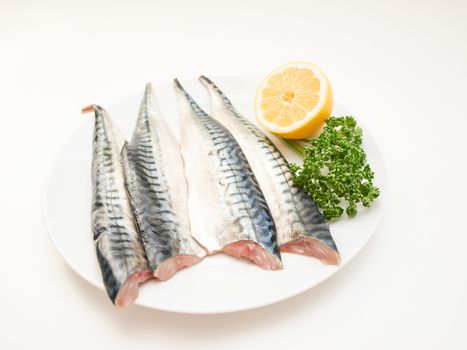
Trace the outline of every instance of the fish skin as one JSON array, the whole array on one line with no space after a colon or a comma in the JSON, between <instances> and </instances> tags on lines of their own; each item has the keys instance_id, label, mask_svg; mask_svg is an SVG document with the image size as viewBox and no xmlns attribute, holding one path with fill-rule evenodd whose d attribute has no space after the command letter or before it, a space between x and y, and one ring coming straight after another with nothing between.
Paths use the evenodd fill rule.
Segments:
<instances>
[{"instance_id":1,"label":"fish skin","mask_svg":"<svg viewBox=\"0 0 467 350\"><path fill-rule=\"evenodd\" d=\"M188 184L188 203L192 234L212 254L222 252L235 256L249 259L265 269L281 269L282 264L277 242L276 229L264 197L252 171L241 149L229 131L203 111L183 88L176 79L174 82L182 128L181 137L182 156L185 162L185 173Z\"/></svg>"},{"instance_id":2,"label":"fish skin","mask_svg":"<svg viewBox=\"0 0 467 350\"><path fill-rule=\"evenodd\" d=\"M122 136L113 124L107 112L101 106L93 105L83 109L83 112L94 112L95 118L93 145L92 176L92 229L97 257L101 270L104 284L110 299L115 305L125 307L132 303L138 295L138 284L151 277L144 249L135 222L124 184L123 171L121 164L120 151L124 140Z\"/></svg>"},{"instance_id":3,"label":"fish skin","mask_svg":"<svg viewBox=\"0 0 467 350\"><path fill-rule=\"evenodd\" d=\"M240 114L221 90L207 77L201 76L200 81L207 89L211 99L211 115L229 130L237 140L245 154L256 176L266 198L277 228L279 245L283 251L316 256L325 263L338 264L340 260L340 255L331 234L329 225L319 210L313 199L302 189L294 185L288 162L269 138L255 125Z\"/></svg>"},{"instance_id":4,"label":"fish skin","mask_svg":"<svg viewBox=\"0 0 467 350\"><path fill-rule=\"evenodd\" d=\"M198 262L205 256L205 252L194 240L191 235L186 201L187 191L182 159L179 150L179 145L173 136L161 114L153 94L151 84L147 84L131 142L125 144L122 150L122 156L124 167L125 182L148 259L150 268L153 272L155 277L161 280L166 280L183 267L190 266Z\"/></svg>"}]
</instances>

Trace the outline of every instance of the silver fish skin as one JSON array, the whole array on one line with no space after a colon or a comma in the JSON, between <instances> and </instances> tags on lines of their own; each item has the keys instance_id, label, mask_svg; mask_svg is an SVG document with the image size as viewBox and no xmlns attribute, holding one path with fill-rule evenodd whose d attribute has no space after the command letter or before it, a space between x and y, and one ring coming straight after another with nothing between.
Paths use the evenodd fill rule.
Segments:
<instances>
[{"instance_id":1,"label":"silver fish skin","mask_svg":"<svg viewBox=\"0 0 467 350\"><path fill-rule=\"evenodd\" d=\"M207 77L201 76L200 81L208 90L211 100L211 115L229 130L238 142L247 158L265 196L277 228L278 240L281 251L302 254L316 257L325 263L337 265L340 261L340 255L334 240L331 234L329 224L322 215L314 201L304 190L294 185L288 162L273 143L257 126L241 115L222 91Z\"/></svg>"},{"instance_id":2,"label":"silver fish skin","mask_svg":"<svg viewBox=\"0 0 467 350\"><path fill-rule=\"evenodd\" d=\"M180 152L180 146L173 136L161 114L153 94L151 84L147 84L141 105L135 129L130 143L123 146L122 155L126 185L148 259L150 268L158 280L167 280L182 268L198 263L206 254L191 236L187 207L187 191L182 158Z\"/></svg>"},{"instance_id":3,"label":"silver fish skin","mask_svg":"<svg viewBox=\"0 0 467 350\"><path fill-rule=\"evenodd\" d=\"M185 164L185 174L188 184L188 207L193 236L212 254L222 252L234 256L248 259L264 269L273 270L282 268L282 264L276 236L276 230L270 212L260 188L240 147L228 130L204 112L184 89L176 79L174 83L176 92L181 124L181 140L182 154Z\"/></svg>"},{"instance_id":4,"label":"silver fish skin","mask_svg":"<svg viewBox=\"0 0 467 350\"><path fill-rule=\"evenodd\" d=\"M106 290L112 302L117 306L125 307L133 303L138 294L138 285L147 279L151 277L143 245L137 228L124 184L123 172L120 153L124 140L122 136L113 124L107 112L101 106L93 105L83 109L83 113L94 112L95 116L92 168L92 229L97 256Z\"/></svg>"}]
</instances>

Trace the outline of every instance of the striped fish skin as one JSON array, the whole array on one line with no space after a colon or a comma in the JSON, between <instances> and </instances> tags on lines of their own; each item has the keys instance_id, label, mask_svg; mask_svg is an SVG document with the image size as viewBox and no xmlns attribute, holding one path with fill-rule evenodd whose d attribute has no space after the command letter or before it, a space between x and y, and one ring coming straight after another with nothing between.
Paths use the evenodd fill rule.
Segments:
<instances>
[{"instance_id":1,"label":"striped fish skin","mask_svg":"<svg viewBox=\"0 0 467 350\"><path fill-rule=\"evenodd\" d=\"M194 240L191 235L186 202L187 190L179 144L174 138L160 112L153 94L151 84L147 84L131 143L124 145L122 152L125 180L130 199L146 252L150 268L158 280L167 280L179 270L197 263L205 256L205 252Z\"/></svg>"},{"instance_id":2,"label":"striped fish skin","mask_svg":"<svg viewBox=\"0 0 467 350\"><path fill-rule=\"evenodd\" d=\"M107 112L100 106L93 105L83 109L83 112L94 112L95 118L93 145L92 176L92 228L98 261L101 269L104 285L111 300L117 306L125 307L131 304L137 297L139 284L151 277L144 249L136 225L124 184L120 153L124 140L122 136L114 126Z\"/></svg>"},{"instance_id":3,"label":"striped fish skin","mask_svg":"<svg viewBox=\"0 0 467 350\"><path fill-rule=\"evenodd\" d=\"M302 254L316 257L325 263L337 265L340 261L340 255L331 234L329 225L318 209L312 198L302 189L294 185L292 175L287 161L273 143L260 129L240 114L221 90L208 78L201 76L200 81L207 89L210 95L212 117L217 120L233 134L246 156L264 194L274 219L278 234L278 240L281 251Z\"/></svg>"},{"instance_id":4,"label":"striped fish skin","mask_svg":"<svg viewBox=\"0 0 467 350\"><path fill-rule=\"evenodd\" d=\"M188 184L188 207L193 236L212 254L219 252L248 259L265 269L273 270L283 268L278 247L275 227L270 212L260 188L241 149L230 132L204 112L175 79L175 87L182 129L181 134L182 153L185 164L185 174Z\"/></svg>"}]
</instances>

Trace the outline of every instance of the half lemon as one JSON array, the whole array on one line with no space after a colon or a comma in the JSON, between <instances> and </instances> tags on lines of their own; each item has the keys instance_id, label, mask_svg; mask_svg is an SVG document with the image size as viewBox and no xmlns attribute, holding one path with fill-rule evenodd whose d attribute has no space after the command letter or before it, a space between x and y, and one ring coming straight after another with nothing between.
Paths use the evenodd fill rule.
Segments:
<instances>
[{"instance_id":1,"label":"half lemon","mask_svg":"<svg viewBox=\"0 0 467 350\"><path fill-rule=\"evenodd\" d=\"M282 66L273 71L264 79L258 88L255 100L255 107L256 117L260 125L269 131L283 138L300 139L311 135L319 131L325 120L330 116L333 105L333 96L329 81L321 69L309 62L293 62Z\"/></svg>"}]
</instances>

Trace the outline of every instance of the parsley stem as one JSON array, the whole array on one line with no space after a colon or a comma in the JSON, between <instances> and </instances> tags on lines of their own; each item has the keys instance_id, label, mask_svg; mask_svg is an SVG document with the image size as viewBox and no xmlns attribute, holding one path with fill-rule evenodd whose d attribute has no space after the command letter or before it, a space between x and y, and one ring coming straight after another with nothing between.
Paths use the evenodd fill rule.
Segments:
<instances>
[{"instance_id":1,"label":"parsley stem","mask_svg":"<svg viewBox=\"0 0 467 350\"><path fill-rule=\"evenodd\" d=\"M287 139L282 139L287 145L297 153L302 156L305 156L304 148L302 145L295 141Z\"/></svg>"}]
</instances>

